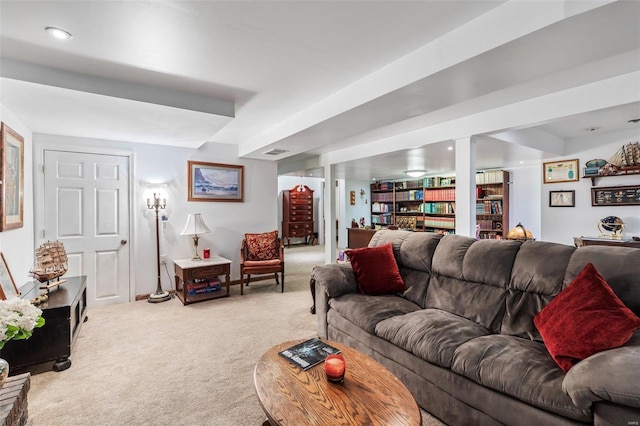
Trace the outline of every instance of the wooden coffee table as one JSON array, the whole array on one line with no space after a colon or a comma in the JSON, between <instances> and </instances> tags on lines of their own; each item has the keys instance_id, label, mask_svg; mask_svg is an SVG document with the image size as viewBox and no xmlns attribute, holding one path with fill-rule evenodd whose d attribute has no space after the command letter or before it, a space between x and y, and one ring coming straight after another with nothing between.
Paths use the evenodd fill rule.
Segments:
<instances>
[{"instance_id":1,"label":"wooden coffee table","mask_svg":"<svg viewBox=\"0 0 640 426\"><path fill-rule=\"evenodd\" d=\"M342 351L347 365L344 383L334 384L327 381L322 362L306 371L290 363L277 353L300 342L301 340L282 343L268 350L258 361L254 373L254 382L259 401L271 425L378 425L421 425L422 421L420 411L413 397L406 387L388 370L376 361L356 350L332 341L325 341Z\"/></svg>"}]
</instances>

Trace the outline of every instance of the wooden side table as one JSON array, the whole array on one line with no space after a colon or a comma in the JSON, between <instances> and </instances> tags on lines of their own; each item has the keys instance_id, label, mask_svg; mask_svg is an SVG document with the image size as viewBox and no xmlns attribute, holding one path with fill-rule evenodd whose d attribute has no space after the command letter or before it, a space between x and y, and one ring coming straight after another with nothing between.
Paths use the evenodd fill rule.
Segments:
<instances>
[{"instance_id":1,"label":"wooden side table","mask_svg":"<svg viewBox=\"0 0 640 426\"><path fill-rule=\"evenodd\" d=\"M0 390L0 425L12 425L22 426L27 424L28 412L27 393L30 388L30 372L18 375L8 377L4 384Z\"/></svg>"},{"instance_id":2,"label":"wooden side table","mask_svg":"<svg viewBox=\"0 0 640 426\"><path fill-rule=\"evenodd\" d=\"M187 259L182 259L174 260L175 270L176 294L181 301L185 305L206 300L229 296L230 292L230 268L232 261L220 256L214 256L208 259L197 260ZM225 275L225 281L226 293L222 290L206 292L199 294L189 294L189 286L194 283L194 280L204 280L218 277L221 275Z\"/></svg>"}]
</instances>

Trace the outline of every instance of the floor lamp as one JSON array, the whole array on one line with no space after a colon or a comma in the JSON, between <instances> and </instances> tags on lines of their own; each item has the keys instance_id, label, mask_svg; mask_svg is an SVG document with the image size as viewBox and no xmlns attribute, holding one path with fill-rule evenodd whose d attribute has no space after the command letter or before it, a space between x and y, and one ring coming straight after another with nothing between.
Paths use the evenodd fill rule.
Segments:
<instances>
[{"instance_id":1,"label":"floor lamp","mask_svg":"<svg viewBox=\"0 0 640 426\"><path fill-rule=\"evenodd\" d=\"M155 292L148 297L148 302L153 303L158 303L170 300L171 297L169 293L163 290L161 286L160 246L159 239L159 209L166 209L166 199L160 199L160 194L154 192L153 197L153 202L148 197L147 202L148 209L155 209L156 229L156 247L157 269L157 288Z\"/></svg>"}]
</instances>

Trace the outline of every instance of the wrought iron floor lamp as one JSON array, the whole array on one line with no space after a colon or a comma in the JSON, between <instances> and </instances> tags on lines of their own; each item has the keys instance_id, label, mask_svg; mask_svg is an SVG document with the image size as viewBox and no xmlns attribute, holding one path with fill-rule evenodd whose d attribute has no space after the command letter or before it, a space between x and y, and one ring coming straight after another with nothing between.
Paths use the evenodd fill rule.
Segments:
<instances>
[{"instance_id":1,"label":"wrought iron floor lamp","mask_svg":"<svg viewBox=\"0 0 640 426\"><path fill-rule=\"evenodd\" d=\"M153 197L153 203L151 199L147 199L147 205L149 209L155 209L156 231L156 247L157 269L157 288L155 292L148 297L148 302L153 303L160 303L171 299L170 294L162 289L161 284L161 269L160 254L159 231L159 209L166 209L166 199L160 199L160 194L154 192Z\"/></svg>"}]
</instances>

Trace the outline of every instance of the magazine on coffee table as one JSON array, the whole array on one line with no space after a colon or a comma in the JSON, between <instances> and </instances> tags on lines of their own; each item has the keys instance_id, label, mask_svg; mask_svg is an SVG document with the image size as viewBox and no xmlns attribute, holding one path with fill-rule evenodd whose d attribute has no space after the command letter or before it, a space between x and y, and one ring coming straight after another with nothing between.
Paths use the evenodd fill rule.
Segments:
<instances>
[{"instance_id":1,"label":"magazine on coffee table","mask_svg":"<svg viewBox=\"0 0 640 426\"><path fill-rule=\"evenodd\" d=\"M279 354L292 363L304 370L307 370L321 362L329 355L337 353L340 353L340 350L316 338L312 338L279 352Z\"/></svg>"}]
</instances>

